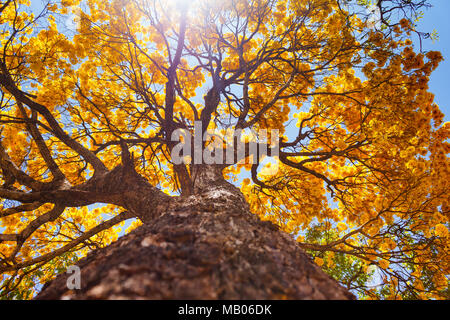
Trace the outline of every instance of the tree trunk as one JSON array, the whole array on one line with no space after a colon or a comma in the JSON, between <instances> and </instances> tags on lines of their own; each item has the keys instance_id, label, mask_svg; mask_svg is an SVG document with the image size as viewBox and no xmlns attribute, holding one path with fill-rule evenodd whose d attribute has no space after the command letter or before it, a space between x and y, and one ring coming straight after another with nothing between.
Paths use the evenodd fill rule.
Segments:
<instances>
[{"instance_id":1,"label":"tree trunk","mask_svg":"<svg viewBox=\"0 0 450 320\"><path fill-rule=\"evenodd\" d=\"M236 187L217 178L220 170L199 173L194 188L198 193L187 197L169 198L159 216L154 214L143 225L107 247L93 251L77 263L81 270L81 290L69 290L66 285L69 274L61 274L54 280L46 284L35 299L234 299L354 299L354 296L316 266L297 244L291 236L281 231L273 223L261 221L256 215L250 213L244 197ZM152 205L135 198L126 199L128 208L141 208Z\"/></svg>"}]
</instances>

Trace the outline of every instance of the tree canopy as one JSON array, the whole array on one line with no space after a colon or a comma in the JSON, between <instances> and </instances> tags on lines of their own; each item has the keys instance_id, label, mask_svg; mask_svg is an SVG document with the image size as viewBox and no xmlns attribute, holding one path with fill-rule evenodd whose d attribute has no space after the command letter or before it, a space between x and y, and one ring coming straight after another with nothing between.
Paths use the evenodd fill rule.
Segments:
<instances>
[{"instance_id":1,"label":"tree canopy","mask_svg":"<svg viewBox=\"0 0 450 320\"><path fill-rule=\"evenodd\" d=\"M368 1L330 0L169 0L65 0L57 1L1 0L0 5L0 185L0 273L1 294L7 298L30 298L36 288L92 249L106 245L117 238L124 221L133 217L124 207L122 200L96 192L98 180L127 166L163 195L187 197L195 192L194 176L195 164L174 163L171 153L176 144L171 138L174 131L181 128L193 134L195 120L201 122L203 130L278 130L279 155L271 163L242 161L219 166L226 178L239 186L254 213L291 233L323 269L362 298L413 299L448 298L449 146L450 127L428 89L429 77L444 57L412 42L430 36L416 29L415 21L428 4L423 0L377 0L372 7ZM246 143L255 138L246 135Z\"/></svg>"}]
</instances>

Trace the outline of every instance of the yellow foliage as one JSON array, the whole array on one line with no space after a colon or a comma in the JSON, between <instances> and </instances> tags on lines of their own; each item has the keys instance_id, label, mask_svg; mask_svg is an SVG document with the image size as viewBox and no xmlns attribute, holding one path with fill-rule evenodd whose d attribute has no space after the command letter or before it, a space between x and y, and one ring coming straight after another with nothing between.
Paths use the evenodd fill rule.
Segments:
<instances>
[{"instance_id":1,"label":"yellow foliage","mask_svg":"<svg viewBox=\"0 0 450 320\"><path fill-rule=\"evenodd\" d=\"M170 196L182 192L171 158L169 142L171 130L182 128L193 129L195 120L207 118L206 100L213 96L212 86L218 90L218 104L211 113L208 129L224 130L237 124L250 129L279 129L282 154L272 163L258 166L256 176L249 177L252 164L241 162L222 171L229 181L242 181L239 186L254 213L296 236L301 246L308 240L306 233L318 225L321 237L313 246L322 246L328 269L337 267L328 248L355 258L363 265L374 263L387 271L390 262L382 258L397 252L401 261L395 266L411 277L418 277L434 268L432 281L439 288L444 286L443 274L448 274L449 154L450 123L443 123L444 116L427 87L431 75L443 58L440 52L417 53L409 36L414 27L406 17L391 29L367 29L365 20L338 8L336 1L324 0L298 1L253 1L250 7L248 1L200 1L183 13L179 1L133 1L65 0L48 3L43 17L36 22L34 15L23 10L31 2L23 0L23 6L7 5L0 17L0 44L4 53L2 63L17 86L16 90L2 83L0 113L2 188L4 194L15 192L31 193L39 189L30 180L48 184L57 174L49 163L50 157L67 181L63 186L82 186L94 175L94 166L87 159L94 156L110 171L122 164L122 142L127 141L138 174ZM115 217L123 208L106 205L99 207L68 207L59 217L40 226L17 252L17 262L50 253L66 242L97 226L108 217ZM17 234L54 207L49 203L20 213L1 216L2 234ZM137 227L141 222L135 220L125 232L118 226L105 230L89 239L99 246L107 245L121 234ZM6 165L23 170L10 184L3 170ZM2 256L15 253L12 241L0 242ZM66 20L73 14L79 15L79 23L73 30ZM90 250L84 243L73 249L81 257ZM184 41L176 66L177 40ZM417 265L405 268L412 252ZM389 286L401 288L394 276L390 276ZM420 291L425 286L419 280L411 283ZM184 38L180 38L181 21L185 21ZM324 266L324 258L315 257L316 265ZM54 269L48 268L43 279L49 278ZM30 127L35 124L41 140ZM424 298L434 297L432 293L422 293ZM256 140L245 134L243 141ZM432 244L432 252L424 243Z\"/></svg>"}]
</instances>

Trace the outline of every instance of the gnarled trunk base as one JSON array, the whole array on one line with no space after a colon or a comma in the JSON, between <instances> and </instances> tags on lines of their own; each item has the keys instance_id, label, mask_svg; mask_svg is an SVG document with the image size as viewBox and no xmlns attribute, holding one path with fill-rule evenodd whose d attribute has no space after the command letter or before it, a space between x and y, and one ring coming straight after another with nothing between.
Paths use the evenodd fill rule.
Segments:
<instances>
[{"instance_id":1,"label":"gnarled trunk base","mask_svg":"<svg viewBox=\"0 0 450 320\"><path fill-rule=\"evenodd\" d=\"M234 299L354 299L353 295L342 287L311 262L309 257L300 249L293 238L280 231L271 223L262 221L256 216L250 213L241 195L221 187L202 194L180 199L169 205L169 210L151 223L142 226L105 248L94 251L77 263L81 270L81 290L68 290L66 284L68 274L62 274L44 287L36 299Z\"/></svg>"}]
</instances>

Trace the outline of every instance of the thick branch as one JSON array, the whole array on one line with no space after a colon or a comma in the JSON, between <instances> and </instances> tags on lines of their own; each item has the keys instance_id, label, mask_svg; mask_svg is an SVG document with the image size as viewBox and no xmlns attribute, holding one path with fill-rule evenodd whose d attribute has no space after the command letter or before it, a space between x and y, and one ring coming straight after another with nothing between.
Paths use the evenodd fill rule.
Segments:
<instances>
[{"instance_id":1,"label":"thick branch","mask_svg":"<svg viewBox=\"0 0 450 320\"><path fill-rule=\"evenodd\" d=\"M166 128L167 136L169 140L173 129L173 109L175 101L175 91L176 71L180 62L181 56L183 50L185 38L186 24L186 10L182 10L181 20L180 25L180 31L179 33L177 47L175 55L168 70L167 75L168 80L166 84L165 115L165 124Z\"/></svg>"}]
</instances>

